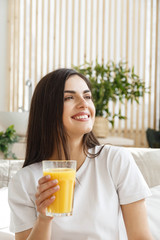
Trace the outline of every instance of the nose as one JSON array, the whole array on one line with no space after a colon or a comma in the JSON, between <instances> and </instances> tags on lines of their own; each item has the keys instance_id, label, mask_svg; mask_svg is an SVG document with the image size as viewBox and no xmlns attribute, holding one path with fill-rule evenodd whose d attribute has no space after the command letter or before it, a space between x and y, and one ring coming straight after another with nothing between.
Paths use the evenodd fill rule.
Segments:
<instances>
[{"instance_id":1,"label":"nose","mask_svg":"<svg viewBox=\"0 0 160 240\"><path fill-rule=\"evenodd\" d=\"M80 97L77 105L78 108L87 108L88 106L88 104L86 100L82 97Z\"/></svg>"}]
</instances>

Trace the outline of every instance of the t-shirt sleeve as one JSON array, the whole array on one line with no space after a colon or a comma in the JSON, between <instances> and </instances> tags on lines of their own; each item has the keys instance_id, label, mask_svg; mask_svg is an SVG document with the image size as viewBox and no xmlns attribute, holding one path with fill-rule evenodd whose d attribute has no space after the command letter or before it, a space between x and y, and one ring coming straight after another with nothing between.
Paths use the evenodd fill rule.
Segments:
<instances>
[{"instance_id":1,"label":"t-shirt sleeve","mask_svg":"<svg viewBox=\"0 0 160 240\"><path fill-rule=\"evenodd\" d=\"M18 232L24 231L28 229L32 228L35 223L37 217L36 206L35 208L34 197L34 193L35 195L33 188L31 184L31 180L29 176L25 176L17 174L13 178L9 184L8 195L8 200L10 207L10 214L11 218L10 223L10 231L15 233Z\"/></svg>"},{"instance_id":2,"label":"t-shirt sleeve","mask_svg":"<svg viewBox=\"0 0 160 240\"><path fill-rule=\"evenodd\" d=\"M151 196L151 193L149 188L143 177L130 152L129 151L122 148L119 148L119 150L111 156L113 160L111 166L110 164L111 170L111 174L118 194L120 203L122 205L131 203L145 198Z\"/></svg>"}]
</instances>

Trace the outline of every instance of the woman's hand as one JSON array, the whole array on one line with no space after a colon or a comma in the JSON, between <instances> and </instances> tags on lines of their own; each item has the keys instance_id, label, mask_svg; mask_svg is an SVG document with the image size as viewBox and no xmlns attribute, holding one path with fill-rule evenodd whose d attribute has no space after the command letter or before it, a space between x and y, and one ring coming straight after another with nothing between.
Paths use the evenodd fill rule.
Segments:
<instances>
[{"instance_id":1,"label":"woman's hand","mask_svg":"<svg viewBox=\"0 0 160 240\"><path fill-rule=\"evenodd\" d=\"M44 239L48 240L51 239L51 223L52 217L50 217L46 216L45 212L46 208L47 207L55 200L55 196L53 194L59 190L59 185L57 185L58 181L56 179L54 180L50 180L50 174L39 179L36 194L35 193L37 210L39 212L39 216L33 228L20 232L16 233L15 235L15 239L18 240L31 240L40 239L38 240Z\"/></svg>"},{"instance_id":2,"label":"woman's hand","mask_svg":"<svg viewBox=\"0 0 160 240\"><path fill-rule=\"evenodd\" d=\"M46 208L55 200L55 196L53 194L58 191L60 187L59 188L58 181L56 179L52 180L50 180L50 174L39 179L37 189L37 193L35 194L36 200L37 211L39 212L41 216L45 216Z\"/></svg>"}]
</instances>

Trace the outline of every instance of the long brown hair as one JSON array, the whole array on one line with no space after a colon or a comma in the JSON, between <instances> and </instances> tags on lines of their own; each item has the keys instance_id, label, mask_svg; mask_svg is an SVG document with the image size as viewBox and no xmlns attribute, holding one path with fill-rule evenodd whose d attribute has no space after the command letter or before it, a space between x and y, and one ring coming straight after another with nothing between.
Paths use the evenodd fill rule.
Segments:
<instances>
[{"instance_id":1,"label":"long brown hair","mask_svg":"<svg viewBox=\"0 0 160 240\"><path fill-rule=\"evenodd\" d=\"M61 160L62 158L62 150L63 150L66 160L70 159L70 155L68 151L67 142L67 136L63 124L62 117L63 113L64 93L64 89L65 83L68 78L73 75L77 75L81 77L86 83L91 91L91 86L89 81L86 77L72 69L63 68L54 71L48 74L41 79L37 85L34 92L31 103L29 118L27 133L27 141L25 161L23 167L47 159L49 159L52 155L56 147L58 154L58 159ZM84 135L83 140L83 148L86 155L89 155L88 149L100 144L92 132L91 132ZM100 153L98 153L93 156L96 156Z\"/></svg>"}]
</instances>

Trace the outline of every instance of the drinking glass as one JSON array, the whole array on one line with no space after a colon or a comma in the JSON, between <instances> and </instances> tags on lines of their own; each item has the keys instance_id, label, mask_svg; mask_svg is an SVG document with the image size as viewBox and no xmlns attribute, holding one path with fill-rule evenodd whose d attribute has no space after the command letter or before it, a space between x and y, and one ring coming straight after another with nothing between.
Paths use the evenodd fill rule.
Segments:
<instances>
[{"instance_id":1,"label":"drinking glass","mask_svg":"<svg viewBox=\"0 0 160 240\"><path fill-rule=\"evenodd\" d=\"M46 160L42 162L43 166L43 174L44 176L49 175L51 176L51 180L56 179L58 180L58 184L60 188L56 193L52 194L55 195L55 199L53 203L49 205L46 209L46 216L71 216L72 214L73 207L74 189L75 183L76 169L77 161L73 160L56 160L50 161L51 160Z\"/></svg>"}]
</instances>

